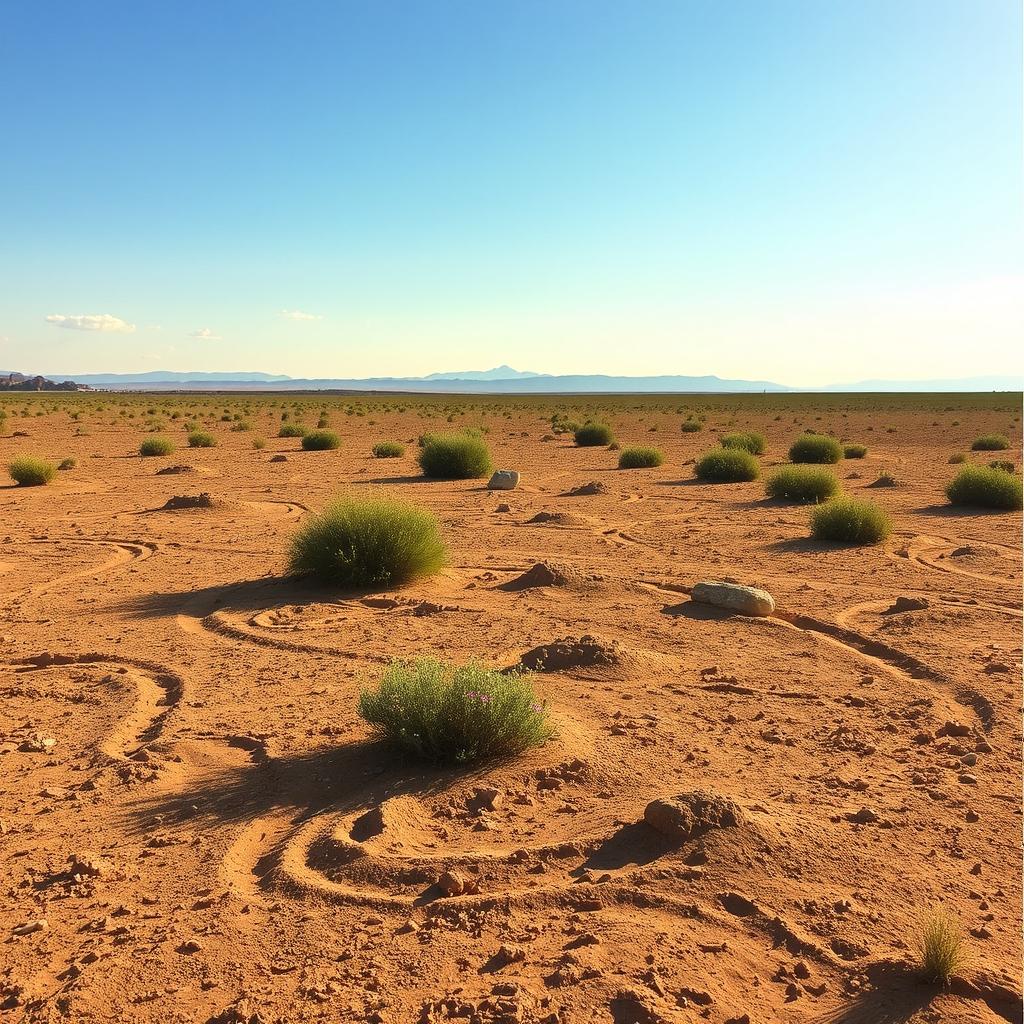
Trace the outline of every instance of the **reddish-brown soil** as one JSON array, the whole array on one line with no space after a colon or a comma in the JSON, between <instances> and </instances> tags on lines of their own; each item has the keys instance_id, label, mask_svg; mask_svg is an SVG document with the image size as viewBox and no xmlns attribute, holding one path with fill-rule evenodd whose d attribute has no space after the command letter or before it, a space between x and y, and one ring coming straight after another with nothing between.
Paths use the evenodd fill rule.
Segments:
<instances>
[{"instance_id":1,"label":"reddish-brown soil","mask_svg":"<svg viewBox=\"0 0 1024 1024\"><path fill-rule=\"evenodd\" d=\"M247 433L219 432L220 447L139 459L140 432L106 412L86 413L75 438L65 411L8 420L0 455L75 456L78 465L44 488L0 487L0 1021L240 1021L514 1022L1019 1021L1021 1017L1021 514L951 510L941 491L955 470L946 460L983 430L1011 431L1019 460L1019 410L865 407L795 417L743 407L733 426L767 433L765 468L785 460L787 444L805 422L869 444L869 457L835 467L847 491L881 503L894 517L894 535L880 546L846 547L809 541L806 509L765 501L762 483L695 484L690 464L733 415L713 412L703 433L680 434L680 415L637 402L613 415L621 442L660 444L667 460L659 470L617 471L615 451L575 448L527 404L463 420L487 423L496 464L523 473L519 490L489 493L480 481L426 482L417 477L414 440L403 459L373 460L371 443L446 426L417 407L332 419L342 450L302 453L297 439L272 439L258 452ZM558 737L513 762L458 771L427 768L373 741L354 709L358 691L392 657L426 655L505 666L552 644L535 680L553 709ZM437 513L451 553L445 571L399 591L347 594L287 580L282 573L287 540L304 516L342 490L396 493ZM913 941L922 914L939 903L961 918L973 960L945 992L916 980ZM687 589L707 578L764 587L778 604L774 617L753 619L690 603ZM669 837L644 821L650 801L698 792L739 809ZM436 884L450 871L470 892L448 897ZM868 487L886 469L900 485ZM256 413L268 436L277 413ZM205 493L201 508L172 501ZM592 480L597 494L565 493ZM197 473L158 474L182 463Z\"/></svg>"}]
</instances>

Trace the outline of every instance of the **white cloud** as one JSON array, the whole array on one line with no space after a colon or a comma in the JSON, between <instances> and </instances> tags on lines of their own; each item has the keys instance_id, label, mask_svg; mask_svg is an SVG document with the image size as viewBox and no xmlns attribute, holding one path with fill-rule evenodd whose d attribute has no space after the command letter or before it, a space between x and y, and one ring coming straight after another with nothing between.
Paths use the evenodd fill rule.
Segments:
<instances>
[{"instance_id":1,"label":"white cloud","mask_svg":"<svg viewBox=\"0 0 1024 1024\"><path fill-rule=\"evenodd\" d=\"M280 311L280 317L295 321L313 321L322 320L324 316L309 313L297 309L293 310L289 310L285 309Z\"/></svg>"},{"instance_id":2,"label":"white cloud","mask_svg":"<svg viewBox=\"0 0 1024 1024\"><path fill-rule=\"evenodd\" d=\"M135 324L131 324L110 314L72 315L52 314L45 317L45 321L59 327L76 330L130 333L135 331Z\"/></svg>"},{"instance_id":3,"label":"white cloud","mask_svg":"<svg viewBox=\"0 0 1024 1024\"><path fill-rule=\"evenodd\" d=\"M216 334L208 327L204 327L190 332L189 336L195 338L207 340L220 340L221 336Z\"/></svg>"}]
</instances>

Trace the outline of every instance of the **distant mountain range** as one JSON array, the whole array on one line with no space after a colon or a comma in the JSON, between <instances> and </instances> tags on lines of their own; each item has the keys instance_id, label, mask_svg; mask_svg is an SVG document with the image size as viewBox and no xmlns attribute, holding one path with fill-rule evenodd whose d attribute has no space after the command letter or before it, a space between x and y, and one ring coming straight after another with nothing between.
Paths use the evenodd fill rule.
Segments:
<instances>
[{"instance_id":1,"label":"distant mountain range","mask_svg":"<svg viewBox=\"0 0 1024 1024\"><path fill-rule=\"evenodd\" d=\"M90 386L69 380L58 382L39 375L31 376L15 372L0 371L0 391L72 391L91 390Z\"/></svg>"},{"instance_id":2,"label":"distant mountain range","mask_svg":"<svg viewBox=\"0 0 1024 1024\"><path fill-rule=\"evenodd\" d=\"M248 371L229 372L155 371L133 374L55 374L51 377L72 379L80 384L111 390L151 390L382 391L487 394L629 393L861 392L996 391L1024 391L1024 376L1005 375L917 381L871 380L813 388L797 388L769 381L728 379L712 376L657 375L653 376L553 375L522 371L503 365L489 370L435 373L422 377L334 378L302 378Z\"/></svg>"}]
</instances>

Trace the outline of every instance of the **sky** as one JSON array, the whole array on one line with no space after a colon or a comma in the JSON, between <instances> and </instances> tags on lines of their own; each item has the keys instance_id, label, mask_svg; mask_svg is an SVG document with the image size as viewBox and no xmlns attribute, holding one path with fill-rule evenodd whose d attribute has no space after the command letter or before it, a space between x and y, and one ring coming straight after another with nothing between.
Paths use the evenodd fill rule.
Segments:
<instances>
[{"instance_id":1,"label":"sky","mask_svg":"<svg viewBox=\"0 0 1024 1024\"><path fill-rule=\"evenodd\" d=\"M712 374L806 386L882 377L915 379L1023 372L1021 6L1012 0L614 0L364 0L97 2L50 0L6 5L0 52L0 369L49 373L254 370L308 377L402 376L501 365L547 373Z\"/></svg>"}]
</instances>

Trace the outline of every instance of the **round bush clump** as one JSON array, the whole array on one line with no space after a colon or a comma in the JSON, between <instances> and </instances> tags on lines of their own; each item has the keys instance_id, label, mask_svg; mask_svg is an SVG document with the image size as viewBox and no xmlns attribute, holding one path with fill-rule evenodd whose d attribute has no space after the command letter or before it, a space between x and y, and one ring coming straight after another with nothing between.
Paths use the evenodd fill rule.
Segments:
<instances>
[{"instance_id":1,"label":"round bush clump","mask_svg":"<svg viewBox=\"0 0 1024 1024\"><path fill-rule=\"evenodd\" d=\"M46 460L34 457L24 456L12 460L8 466L8 471L11 477L20 486L36 486L48 484L53 478L56 472L54 464Z\"/></svg>"},{"instance_id":2,"label":"round bush clump","mask_svg":"<svg viewBox=\"0 0 1024 1024\"><path fill-rule=\"evenodd\" d=\"M435 518L428 512L403 502L387 499L342 499L330 505L302 525L292 538L287 566L293 575L311 576L328 583L356 587L371 587L397 585L435 572L444 564L446 553Z\"/></svg>"},{"instance_id":3,"label":"round bush clump","mask_svg":"<svg viewBox=\"0 0 1024 1024\"><path fill-rule=\"evenodd\" d=\"M687 420L682 423L680 428L683 433L692 433L699 432L702 428L700 422L693 420Z\"/></svg>"},{"instance_id":4,"label":"round bush clump","mask_svg":"<svg viewBox=\"0 0 1024 1024\"><path fill-rule=\"evenodd\" d=\"M833 464L837 463L843 458L843 449L836 439L825 435L813 434L803 434L792 445L789 452L790 461L794 463Z\"/></svg>"},{"instance_id":5,"label":"round bush clump","mask_svg":"<svg viewBox=\"0 0 1024 1024\"><path fill-rule=\"evenodd\" d=\"M662 465L664 461L664 455L657 447L639 446L623 449L619 455L618 469L652 468Z\"/></svg>"},{"instance_id":6,"label":"round bush clump","mask_svg":"<svg viewBox=\"0 0 1024 1024\"><path fill-rule=\"evenodd\" d=\"M755 432L740 432L723 435L720 439L720 444L722 448L740 449L745 450L754 455L764 454L766 446L766 441L763 435Z\"/></svg>"},{"instance_id":7,"label":"round bush clump","mask_svg":"<svg viewBox=\"0 0 1024 1024\"><path fill-rule=\"evenodd\" d=\"M605 424L589 423L578 427L574 433L574 440L576 445L581 447L598 446L606 446L612 444L614 440L614 436L610 427Z\"/></svg>"},{"instance_id":8,"label":"round bush clump","mask_svg":"<svg viewBox=\"0 0 1024 1024\"><path fill-rule=\"evenodd\" d=\"M308 431L307 428L297 423L283 423L279 430L278 436L283 438L304 437Z\"/></svg>"},{"instance_id":9,"label":"round bush clump","mask_svg":"<svg viewBox=\"0 0 1024 1024\"><path fill-rule=\"evenodd\" d=\"M217 446L217 441L215 437L208 432L198 430L190 432L187 436L187 442L189 447L194 448L211 448Z\"/></svg>"},{"instance_id":10,"label":"round bush clump","mask_svg":"<svg viewBox=\"0 0 1024 1024\"><path fill-rule=\"evenodd\" d=\"M372 453L375 458L398 458L404 456L406 450L404 445L395 441L382 441L373 445L372 449Z\"/></svg>"},{"instance_id":11,"label":"round bush clump","mask_svg":"<svg viewBox=\"0 0 1024 1024\"><path fill-rule=\"evenodd\" d=\"M866 457L867 453L867 446L860 444L852 443L844 446L843 451L844 458L849 459L860 459Z\"/></svg>"},{"instance_id":12,"label":"round bush clump","mask_svg":"<svg viewBox=\"0 0 1024 1024\"><path fill-rule=\"evenodd\" d=\"M530 673L500 671L475 664L454 667L431 658L410 662L391 662L375 688L361 691L357 711L379 736L431 762L457 765L507 758L545 742L553 733L546 704L535 695Z\"/></svg>"},{"instance_id":13,"label":"round bush clump","mask_svg":"<svg viewBox=\"0 0 1024 1024\"><path fill-rule=\"evenodd\" d=\"M481 438L467 434L437 434L428 436L417 458L424 476L436 479L471 479L489 475L492 469L491 459L487 445Z\"/></svg>"},{"instance_id":14,"label":"round bush clump","mask_svg":"<svg viewBox=\"0 0 1024 1024\"><path fill-rule=\"evenodd\" d=\"M765 486L766 494L772 498L801 503L820 503L834 496L839 491L839 484L832 472L826 469L805 465L796 465L781 468L769 477Z\"/></svg>"},{"instance_id":15,"label":"round bush clump","mask_svg":"<svg viewBox=\"0 0 1024 1024\"><path fill-rule=\"evenodd\" d=\"M968 456L964 453L955 453L949 457L948 462L950 464L962 464L968 461Z\"/></svg>"},{"instance_id":16,"label":"round bush clump","mask_svg":"<svg viewBox=\"0 0 1024 1024\"><path fill-rule=\"evenodd\" d=\"M341 447L341 439L336 433L326 430L317 430L304 435L301 442L302 449L308 451L334 450Z\"/></svg>"},{"instance_id":17,"label":"round bush clump","mask_svg":"<svg viewBox=\"0 0 1024 1024\"><path fill-rule=\"evenodd\" d=\"M144 457L163 456L169 455L173 452L175 447L172 441L168 438L160 436L152 436L144 440L139 447L139 454Z\"/></svg>"},{"instance_id":18,"label":"round bush clump","mask_svg":"<svg viewBox=\"0 0 1024 1024\"><path fill-rule=\"evenodd\" d=\"M832 499L811 511L811 534L814 539L834 541L855 544L874 544L885 540L891 532L891 523L887 513L871 502L844 496Z\"/></svg>"},{"instance_id":19,"label":"round bush clump","mask_svg":"<svg viewBox=\"0 0 1024 1024\"><path fill-rule=\"evenodd\" d=\"M970 448L975 451L998 451L1008 449L1010 445L1009 441L1004 435L990 434L976 438Z\"/></svg>"},{"instance_id":20,"label":"round bush clump","mask_svg":"<svg viewBox=\"0 0 1024 1024\"><path fill-rule=\"evenodd\" d=\"M946 488L947 499L954 505L973 506L1005 510L1018 510L1022 508L1022 481L1018 476L1001 469L968 464L961 469Z\"/></svg>"},{"instance_id":21,"label":"round bush clump","mask_svg":"<svg viewBox=\"0 0 1024 1024\"><path fill-rule=\"evenodd\" d=\"M1004 460L994 460L989 463L989 467L995 469L1004 471L1012 474L1016 472L1016 465L1012 462Z\"/></svg>"},{"instance_id":22,"label":"round bush clump","mask_svg":"<svg viewBox=\"0 0 1024 1024\"><path fill-rule=\"evenodd\" d=\"M760 473L759 463L753 455L744 449L717 448L705 453L695 464L695 474L698 479L710 482L732 482L751 481L757 479Z\"/></svg>"}]
</instances>

